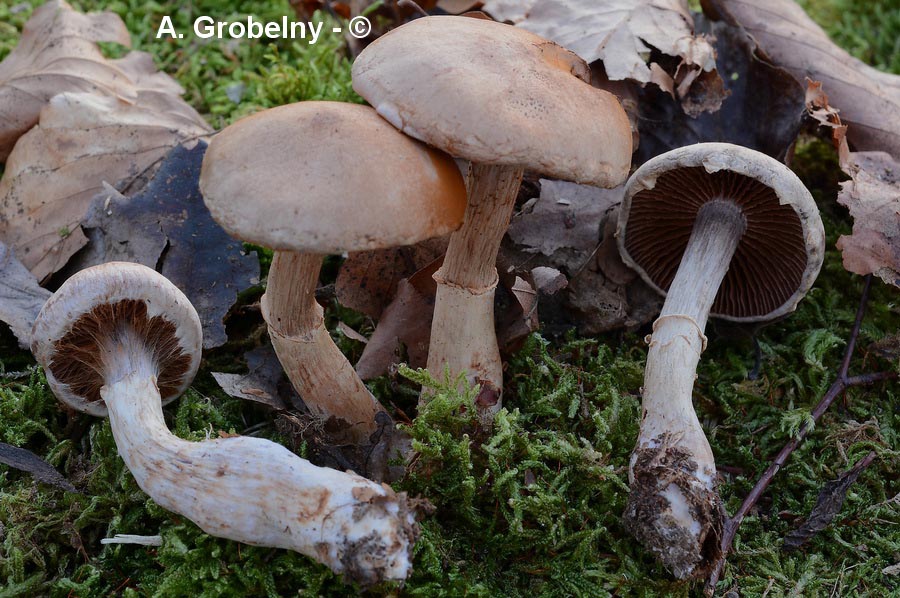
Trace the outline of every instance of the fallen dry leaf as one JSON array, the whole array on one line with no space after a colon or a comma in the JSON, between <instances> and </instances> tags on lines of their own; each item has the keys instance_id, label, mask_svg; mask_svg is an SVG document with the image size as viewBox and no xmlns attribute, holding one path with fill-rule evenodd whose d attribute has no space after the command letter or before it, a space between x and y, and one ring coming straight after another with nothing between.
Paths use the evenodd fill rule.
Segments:
<instances>
[{"instance_id":1,"label":"fallen dry leaf","mask_svg":"<svg viewBox=\"0 0 900 598\"><path fill-rule=\"evenodd\" d=\"M693 115L718 109L723 97L722 81L716 70L716 55L711 43L705 37L694 34L692 17L686 0L612 0L600 3L595 0L488 0L482 9L498 20L511 22L568 48L589 63L601 60L610 80L633 80L642 85L653 83L670 93L681 102L686 112ZM660 60L650 59L654 49L663 55Z\"/></svg>"},{"instance_id":2,"label":"fallen dry leaf","mask_svg":"<svg viewBox=\"0 0 900 598\"><path fill-rule=\"evenodd\" d=\"M199 175L206 144L200 141L192 150L178 145L168 153L152 179L141 191L128 198L111 189L96 196L82 224L90 243L87 249L74 257L68 269L76 270L111 261L137 262L158 270L184 292L199 313L203 330L203 345L206 349L222 346L227 340L223 319L237 299L237 294L259 283L259 263L255 253L248 254L243 251L242 243L230 237L212 218L204 202L198 186Z\"/></svg>"},{"instance_id":3,"label":"fallen dry leaf","mask_svg":"<svg viewBox=\"0 0 900 598\"><path fill-rule=\"evenodd\" d=\"M70 492L77 492L79 491L51 465L30 451L4 443L0 443L0 463L31 474L39 482L49 484Z\"/></svg>"},{"instance_id":4,"label":"fallen dry leaf","mask_svg":"<svg viewBox=\"0 0 900 598\"><path fill-rule=\"evenodd\" d=\"M784 159L800 131L804 118L804 89L787 70L774 65L758 51L756 43L744 30L724 22L711 22L700 15L697 19L697 27L715 39L718 71L722 76L728 95L717 112L701 114L695 118L686 115L677 102L659 89L648 87L638 91L639 122L648 124L640 128L640 142L634 159L638 164L672 149L700 142L728 142L758 150L780 160Z\"/></svg>"},{"instance_id":5,"label":"fallen dry leaf","mask_svg":"<svg viewBox=\"0 0 900 598\"><path fill-rule=\"evenodd\" d=\"M50 297L51 293L41 287L29 271L15 257L9 248L0 241L0 320L8 325L18 340L20 346L25 349L30 348L33 323L46 300Z\"/></svg>"},{"instance_id":6,"label":"fallen dry leaf","mask_svg":"<svg viewBox=\"0 0 900 598\"><path fill-rule=\"evenodd\" d=\"M840 236L836 244L842 253L844 268L860 275L874 274L887 283L900 287L900 163L885 152L851 152L843 169L851 176L851 180L841 183L841 190L838 196L838 202L847 207L854 220L852 234Z\"/></svg>"},{"instance_id":7,"label":"fallen dry leaf","mask_svg":"<svg viewBox=\"0 0 900 598\"><path fill-rule=\"evenodd\" d=\"M0 64L0 162L5 160L17 139L26 131L36 124L42 107L57 93L68 91L94 91L133 100L135 95L131 80L103 57L96 42L115 42L130 47L130 37L124 24L118 16L110 12L83 14L76 12L63 0L53 0L36 9L24 28L17 46Z\"/></svg>"},{"instance_id":8,"label":"fallen dry leaf","mask_svg":"<svg viewBox=\"0 0 900 598\"><path fill-rule=\"evenodd\" d=\"M341 304L376 319L380 318L383 311L396 295L399 281L409 277L445 253L448 241L445 237L423 241L415 245L362 252L351 253L341 267L335 285L336 297Z\"/></svg>"},{"instance_id":9,"label":"fallen dry leaf","mask_svg":"<svg viewBox=\"0 0 900 598\"><path fill-rule=\"evenodd\" d=\"M305 410L302 401L288 380L271 344L267 343L244 354L249 371L245 374L237 374L213 372L213 377L222 389L230 396L261 403L277 410L283 410L292 407Z\"/></svg>"},{"instance_id":10,"label":"fallen dry leaf","mask_svg":"<svg viewBox=\"0 0 900 598\"><path fill-rule=\"evenodd\" d=\"M68 93L55 96L42 111L39 124L19 139L6 164L6 169L0 184L0 239L14 248L17 256L40 281L63 267L72 255L87 243L80 225L92 198L102 191L104 181L123 193L141 187L153 169L174 145L206 136L211 130L197 113L178 96L143 89L134 104L116 98L82 93Z\"/></svg>"},{"instance_id":11,"label":"fallen dry leaf","mask_svg":"<svg viewBox=\"0 0 900 598\"><path fill-rule=\"evenodd\" d=\"M437 258L407 279L400 280L396 287L396 294L384 310L374 331L356 365L357 372L363 380L368 380L387 373L391 365L404 361L414 368L422 367L426 365L436 290L436 285L432 276L442 264L443 258Z\"/></svg>"},{"instance_id":12,"label":"fallen dry leaf","mask_svg":"<svg viewBox=\"0 0 900 598\"><path fill-rule=\"evenodd\" d=\"M883 73L854 58L831 41L823 30L795 3L789 0L702 0L704 12L745 28L758 43L761 49L774 63L787 69L802 83L806 78L822 82L833 106L839 109L844 124L849 125L847 135L856 150L881 150L900 157L900 76Z\"/></svg>"}]
</instances>

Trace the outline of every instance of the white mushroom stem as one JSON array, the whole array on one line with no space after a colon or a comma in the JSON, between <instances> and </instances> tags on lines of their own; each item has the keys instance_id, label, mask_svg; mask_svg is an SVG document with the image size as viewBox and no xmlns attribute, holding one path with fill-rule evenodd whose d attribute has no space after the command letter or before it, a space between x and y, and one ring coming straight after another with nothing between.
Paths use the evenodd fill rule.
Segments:
<instances>
[{"instance_id":1,"label":"white mushroom stem","mask_svg":"<svg viewBox=\"0 0 900 598\"><path fill-rule=\"evenodd\" d=\"M713 455L692 404L692 391L700 356L706 345L704 331L711 307L746 227L746 222L738 205L726 200L714 200L700 209L677 272L670 287L660 316L654 324L645 371L640 432L630 468L631 492L626 510L626 522L634 534L664 562L677 577L685 578L694 574L712 544L716 544L723 511L716 489L716 469Z\"/></svg>"},{"instance_id":2,"label":"white mushroom stem","mask_svg":"<svg viewBox=\"0 0 900 598\"><path fill-rule=\"evenodd\" d=\"M405 496L357 475L314 466L276 443L251 437L232 437L192 443L174 436L165 425L154 370L148 359L137 359L138 369L104 386L100 393L106 404L117 449L139 485L159 506L185 516L211 535L254 545L291 549L308 556L355 581L365 583L405 579L411 571L411 550L417 535L414 510Z\"/></svg>"},{"instance_id":3,"label":"white mushroom stem","mask_svg":"<svg viewBox=\"0 0 900 598\"><path fill-rule=\"evenodd\" d=\"M322 255L276 251L270 268L267 291L262 299L262 309L276 353L294 387L312 413L324 419L333 418L338 421L342 439L354 444L365 444L377 429L375 415L384 409L369 391L346 358L335 344L325 326L322 307L315 301L315 292L322 260Z\"/></svg>"},{"instance_id":4,"label":"white mushroom stem","mask_svg":"<svg viewBox=\"0 0 900 598\"><path fill-rule=\"evenodd\" d=\"M496 392L499 399L482 414L486 418L499 409L503 378L501 362L494 325L494 296L498 278L495 264L501 241L509 223L524 171L522 167L496 166L472 164L468 202L462 227L452 234L442 268L433 276L438 283L427 365L428 370L440 380L448 367L452 378L464 372L469 382Z\"/></svg>"}]
</instances>

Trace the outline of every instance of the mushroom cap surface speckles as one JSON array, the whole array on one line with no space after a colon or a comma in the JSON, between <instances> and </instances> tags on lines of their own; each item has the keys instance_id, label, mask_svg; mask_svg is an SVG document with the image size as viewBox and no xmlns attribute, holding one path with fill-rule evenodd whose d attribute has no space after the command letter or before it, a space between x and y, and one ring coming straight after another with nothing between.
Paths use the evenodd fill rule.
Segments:
<instances>
[{"instance_id":1,"label":"mushroom cap surface speckles","mask_svg":"<svg viewBox=\"0 0 900 598\"><path fill-rule=\"evenodd\" d=\"M497 22L466 17L442 16L420 18L398 27L370 44L357 58L352 67L353 87L385 118L403 132L459 157L478 163L517 166L554 178L612 188L627 179L632 153L632 136L627 116L615 95L590 86L590 70L581 58L558 45L525 30Z\"/></svg>"},{"instance_id":2,"label":"mushroom cap surface speckles","mask_svg":"<svg viewBox=\"0 0 900 598\"><path fill-rule=\"evenodd\" d=\"M624 262L637 271L646 282L663 295L671 284L692 231L697 212L705 202L718 198L730 199L740 206L748 224L738 246L711 310L712 317L738 322L765 322L791 313L815 281L824 259L824 231L818 208L809 192L795 174L779 161L757 151L727 143L702 143L676 149L651 159L639 168L627 182L617 230L618 245Z\"/></svg>"},{"instance_id":3,"label":"mushroom cap surface speckles","mask_svg":"<svg viewBox=\"0 0 900 598\"><path fill-rule=\"evenodd\" d=\"M400 133L368 107L351 103L309 101L277 107L243 118L213 137L203 160L200 188L214 219L233 236L277 250L329 254L406 245L451 232L461 226L466 204L465 182L455 162L448 156Z\"/></svg>"},{"instance_id":4,"label":"mushroom cap surface speckles","mask_svg":"<svg viewBox=\"0 0 900 598\"><path fill-rule=\"evenodd\" d=\"M80 271L67 280L42 308L33 328L32 352L45 371L49 385L56 396L72 408L96 416L105 417L108 411L99 395L100 387L117 380L105 380L104 376L116 378L131 373L132 366L150 365L149 375L155 375L164 404L178 397L189 385L196 374L201 359L202 333L198 315L186 296L165 277L144 265L120 262L111 262Z\"/></svg>"}]
</instances>

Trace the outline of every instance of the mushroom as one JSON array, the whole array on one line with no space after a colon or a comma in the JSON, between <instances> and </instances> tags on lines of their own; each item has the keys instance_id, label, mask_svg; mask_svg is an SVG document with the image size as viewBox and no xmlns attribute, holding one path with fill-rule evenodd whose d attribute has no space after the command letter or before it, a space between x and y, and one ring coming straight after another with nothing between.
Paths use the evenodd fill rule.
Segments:
<instances>
[{"instance_id":1,"label":"mushroom","mask_svg":"<svg viewBox=\"0 0 900 598\"><path fill-rule=\"evenodd\" d=\"M376 108L379 114L405 133L471 162L468 203L463 226L452 236L442 268L433 276L438 284L427 366L434 375L442 376L446 366L454 377L464 371L470 381L499 394L502 388L502 367L494 327L494 294L498 279L495 264L499 246L510 220L524 170L531 170L549 177L604 187L614 187L626 179L630 166L632 139L628 118L615 96L590 86L590 67L575 54L550 41L519 28L487 20L464 17L443 16L418 18L385 34L362 51L352 66L353 88ZM502 405L498 399L482 416L487 419Z\"/></svg>"},{"instance_id":2,"label":"mushroom","mask_svg":"<svg viewBox=\"0 0 900 598\"><path fill-rule=\"evenodd\" d=\"M198 315L186 297L162 275L142 265L112 262L84 270L68 279L43 307L34 325L32 349L55 395L71 408L97 416L108 415L118 451L140 487L160 506L189 518L208 534L254 545L291 549L306 555L361 583L406 579L411 569L411 550L419 532L415 520L416 501L358 475L317 467L272 441L248 437L229 437L193 443L174 436L165 425L162 406L180 395L196 375L201 355L201 328Z\"/></svg>"},{"instance_id":3,"label":"mushroom","mask_svg":"<svg viewBox=\"0 0 900 598\"><path fill-rule=\"evenodd\" d=\"M718 548L724 512L716 487L716 470L713 455L692 405L692 390L700 356L706 345L705 327L709 315L733 322L761 323L788 315L814 283L824 257L824 231L816 204L799 179L783 164L759 152L726 143L702 143L673 150L644 163L627 182L617 228L617 240L623 260L666 299L649 341L642 400L642 418L638 440L630 462L630 493L624 517L628 529L679 578L703 575Z\"/></svg>"},{"instance_id":4,"label":"mushroom","mask_svg":"<svg viewBox=\"0 0 900 598\"><path fill-rule=\"evenodd\" d=\"M314 298L323 255L412 244L459 228L465 208L465 183L453 159L397 132L369 107L347 103L310 101L281 106L244 118L214 136L203 160L200 188L212 216L231 235L275 250L262 307L274 348L296 390L314 415L336 420L336 429L344 429L347 442L364 444L377 429L376 415L384 410L334 343L324 325L323 311Z\"/></svg>"}]
</instances>

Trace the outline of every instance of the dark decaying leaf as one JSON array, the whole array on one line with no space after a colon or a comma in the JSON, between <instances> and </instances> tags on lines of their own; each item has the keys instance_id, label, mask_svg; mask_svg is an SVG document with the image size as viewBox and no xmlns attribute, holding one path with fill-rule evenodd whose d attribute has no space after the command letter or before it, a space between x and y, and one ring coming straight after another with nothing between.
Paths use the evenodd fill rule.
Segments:
<instances>
[{"instance_id":1,"label":"dark decaying leaf","mask_svg":"<svg viewBox=\"0 0 900 598\"><path fill-rule=\"evenodd\" d=\"M741 29L723 22L712 22L698 14L696 21L699 29L714 36L717 55L716 63L728 93L718 112L692 117L686 114L678 103L657 88L649 87L639 91L639 123L640 143L634 160L639 164L664 152L693 143L716 141L733 143L761 151L780 160L784 158L800 130L804 114L804 89L789 72L772 64L757 50L755 42Z\"/></svg>"},{"instance_id":2,"label":"dark decaying leaf","mask_svg":"<svg viewBox=\"0 0 900 598\"><path fill-rule=\"evenodd\" d=\"M442 255L446 250L448 239L444 237L424 241L415 245L363 252L351 253L342 265L335 284L335 292L339 302L343 305L376 319L381 317L382 312L393 299L397 293L399 281L409 277Z\"/></svg>"},{"instance_id":3,"label":"dark decaying leaf","mask_svg":"<svg viewBox=\"0 0 900 598\"><path fill-rule=\"evenodd\" d=\"M238 293L258 283L259 264L255 254L245 254L240 242L230 237L212 218L204 203L198 187L199 174L206 144L201 142L191 149L178 145L167 155L154 177L142 191L128 199L110 189L94 198L83 225L91 245L72 260L72 269L81 269L95 264L117 260L137 262L157 269L185 293L199 313L203 327L204 348L220 347L227 339L223 319L237 298Z\"/></svg>"},{"instance_id":4,"label":"dark decaying leaf","mask_svg":"<svg viewBox=\"0 0 900 598\"><path fill-rule=\"evenodd\" d=\"M605 189L559 181L541 180L540 197L527 201L520 213L513 218L500 255L500 271L518 274L533 281L542 295L539 310L543 333L552 335L561 334L575 326L581 334L590 335L622 327L633 328L649 321L659 309L660 299L620 259L614 236L618 209L625 188ZM565 287L551 293L539 279L541 267L559 272L565 279ZM559 287L563 280L556 278Z\"/></svg>"},{"instance_id":5,"label":"dark decaying leaf","mask_svg":"<svg viewBox=\"0 0 900 598\"><path fill-rule=\"evenodd\" d=\"M18 340L20 346L26 349L30 347L32 327L35 319L46 300L50 297L51 293L40 286L37 281L27 268L15 258L11 249L0 241L0 320L8 325Z\"/></svg>"},{"instance_id":6,"label":"dark decaying leaf","mask_svg":"<svg viewBox=\"0 0 900 598\"><path fill-rule=\"evenodd\" d=\"M609 190L563 181L540 179L540 197L526 205L524 209L512 219L507 234L511 241L528 253L537 253L554 258L553 267L564 268L571 273L581 269L597 248L601 223L605 221L610 211L621 202L622 189Z\"/></svg>"},{"instance_id":7,"label":"dark decaying leaf","mask_svg":"<svg viewBox=\"0 0 900 598\"><path fill-rule=\"evenodd\" d=\"M835 480L827 482L820 492L815 505L804 523L797 529L788 534L784 542L784 549L789 550L797 549L827 527L840 512L850 487L854 484L860 475L872 462L877 454L873 451L859 461L850 469L843 473Z\"/></svg>"},{"instance_id":8,"label":"dark decaying leaf","mask_svg":"<svg viewBox=\"0 0 900 598\"><path fill-rule=\"evenodd\" d=\"M841 111L841 119L849 126L848 137L854 149L887 151L896 157L900 155L900 76L883 73L865 64L834 44L823 30L794 1L776 0L703 0L704 12L741 26L759 43L760 48L774 63L787 69L801 83L807 78L822 82L834 106Z\"/></svg>"},{"instance_id":9,"label":"dark decaying leaf","mask_svg":"<svg viewBox=\"0 0 900 598\"><path fill-rule=\"evenodd\" d=\"M874 274L887 283L900 287L900 162L884 152L850 152L843 167L852 180L841 183L841 190L838 196L838 202L847 207L854 221L851 235L843 235L838 239L837 246L842 252L844 269L857 274Z\"/></svg>"},{"instance_id":10,"label":"dark decaying leaf","mask_svg":"<svg viewBox=\"0 0 900 598\"><path fill-rule=\"evenodd\" d=\"M31 474L39 482L49 484L70 492L77 492L79 491L51 465L28 450L12 446L5 443L0 443L0 463Z\"/></svg>"},{"instance_id":11,"label":"dark decaying leaf","mask_svg":"<svg viewBox=\"0 0 900 598\"><path fill-rule=\"evenodd\" d=\"M280 411L292 407L305 411L305 406L288 379L271 344L267 343L243 354L249 370L247 374L236 374L212 372L214 379L227 394L233 397L258 402Z\"/></svg>"}]
</instances>

